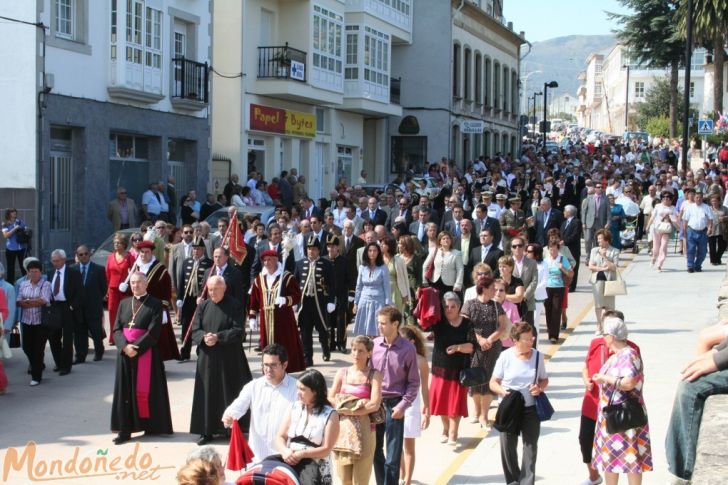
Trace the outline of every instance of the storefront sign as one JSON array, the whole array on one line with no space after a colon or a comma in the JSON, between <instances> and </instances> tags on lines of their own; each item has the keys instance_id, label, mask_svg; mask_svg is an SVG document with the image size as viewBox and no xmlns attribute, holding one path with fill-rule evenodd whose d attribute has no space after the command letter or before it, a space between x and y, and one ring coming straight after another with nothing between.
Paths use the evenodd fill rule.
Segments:
<instances>
[{"instance_id":1,"label":"storefront sign","mask_svg":"<svg viewBox=\"0 0 728 485\"><path fill-rule=\"evenodd\" d=\"M483 133L485 128L485 122L481 120L465 120L460 122L460 129L461 133L466 134L474 134Z\"/></svg>"},{"instance_id":2,"label":"storefront sign","mask_svg":"<svg viewBox=\"0 0 728 485\"><path fill-rule=\"evenodd\" d=\"M296 111L292 111L252 104L250 106L250 130L312 138L316 136L316 120L315 115Z\"/></svg>"}]
</instances>

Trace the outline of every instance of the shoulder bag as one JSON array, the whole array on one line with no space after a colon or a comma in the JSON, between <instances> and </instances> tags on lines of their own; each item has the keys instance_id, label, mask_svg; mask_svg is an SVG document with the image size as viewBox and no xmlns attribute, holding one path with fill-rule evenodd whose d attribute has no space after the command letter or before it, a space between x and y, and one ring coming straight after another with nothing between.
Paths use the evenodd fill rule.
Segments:
<instances>
[{"instance_id":1,"label":"shoulder bag","mask_svg":"<svg viewBox=\"0 0 728 485\"><path fill-rule=\"evenodd\" d=\"M561 275L564 287L568 288L571 284L574 274L569 275L561 271ZM562 265L565 259L563 255L560 255L560 261Z\"/></svg>"},{"instance_id":2,"label":"shoulder bag","mask_svg":"<svg viewBox=\"0 0 728 485\"><path fill-rule=\"evenodd\" d=\"M660 222L656 224L655 229L656 232L662 234L672 234L673 227L669 219L669 215L665 215Z\"/></svg>"},{"instance_id":3,"label":"shoulder bag","mask_svg":"<svg viewBox=\"0 0 728 485\"><path fill-rule=\"evenodd\" d=\"M50 304L41 307L41 326L50 332L54 332L60 330L62 327L62 319L58 307L53 305L54 299L51 291L51 299ZM50 285L47 281L43 283Z\"/></svg>"},{"instance_id":4,"label":"shoulder bag","mask_svg":"<svg viewBox=\"0 0 728 485\"><path fill-rule=\"evenodd\" d=\"M629 396L622 402L617 404L613 404L613 399L620 382L622 378L618 378L615 384L615 390L610 397L608 405L603 408L603 412L605 419L608 433L613 434L623 432L635 428L641 427L647 424L647 417L644 409L635 395L630 392Z\"/></svg>"},{"instance_id":5,"label":"shoulder bag","mask_svg":"<svg viewBox=\"0 0 728 485\"><path fill-rule=\"evenodd\" d=\"M21 348L21 337L19 328L19 324L17 324L12 327L9 339L9 344L10 348Z\"/></svg>"},{"instance_id":6,"label":"shoulder bag","mask_svg":"<svg viewBox=\"0 0 728 485\"><path fill-rule=\"evenodd\" d=\"M615 270L616 275L616 279L614 280L605 281L604 286L604 296L612 296L627 295L626 283L622 278L619 271Z\"/></svg>"},{"instance_id":7,"label":"shoulder bag","mask_svg":"<svg viewBox=\"0 0 728 485\"><path fill-rule=\"evenodd\" d=\"M535 403L537 415L540 421L546 421L551 419L555 411L544 391L541 391L535 398ZM535 374L533 384L537 384L540 358L540 352L536 350L536 363Z\"/></svg>"},{"instance_id":8,"label":"shoulder bag","mask_svg":"<svg viewBox=\"0 0 728 485\"><path fill-rule=\"evenodd\" d=\"M369 419L371 424L375 425L384 423L386 419L386 414L385 409L383 403L381 403L379 408L375 411L369 414ZM370 369L367 378L367 384L371 387L371 380L374 373L374 369Z\"/></svg>"}]
</instances>

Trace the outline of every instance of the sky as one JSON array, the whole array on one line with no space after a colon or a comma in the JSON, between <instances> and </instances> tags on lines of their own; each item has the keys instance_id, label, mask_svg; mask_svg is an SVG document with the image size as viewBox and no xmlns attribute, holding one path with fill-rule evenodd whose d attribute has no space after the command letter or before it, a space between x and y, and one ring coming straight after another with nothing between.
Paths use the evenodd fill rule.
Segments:
<instances>
[{"instance_id":1,"label":"sky","mask_svg":"<svg viewBox=\"0 0 728 485\"><path fill-rule=\"evenodd\" d=\"M590 35L610 34L612 30L619 26L608 18L605 11L620 13L629 13L629 10L624 7L616 0L502 0L504 4L504 16L508 22L513 22L513 28L515 32L525 31L526 39L530 42L544 41L552 38L570 35Z\"/></svg>"}]
</instances>

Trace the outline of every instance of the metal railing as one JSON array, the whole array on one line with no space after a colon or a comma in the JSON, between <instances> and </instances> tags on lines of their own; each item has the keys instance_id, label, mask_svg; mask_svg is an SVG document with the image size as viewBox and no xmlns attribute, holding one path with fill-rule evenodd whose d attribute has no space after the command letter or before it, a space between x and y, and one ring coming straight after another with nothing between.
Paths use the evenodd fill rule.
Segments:
<instances>
[{"instance_id":1,"label":"metal railing","mask_svg":"<svg viewBox=\"0 0 728 485\"><path fill-rule=\"evenodd\" d=\"M401 85L401 77L399 78L390 78L390 103L393 104L400 105Z\"/></svg>"},{"instance_id":2,"label":"metal railing","mask_svg":"<svg viewBox=\"0 0 728 485\"><path fill-rule=\"evenodd\" d=\"M209 101L209 71L207 63L201 63L181 57L172 59L174 77L173 98L180 98L208 103Z\"/></svg>"},{"instance_id":3,"label":"metal railing","mask_svg":"<svg viewBox=\"0 0 728 485\"><path fill-rule=\"evenodd\" d=\"M306 82L306 60L307 52L289 47L287 42L285 46L266 46L258 47L258 78L264 79L265 78L288 79L302 82Z\"/></svg>"}]
</instances>

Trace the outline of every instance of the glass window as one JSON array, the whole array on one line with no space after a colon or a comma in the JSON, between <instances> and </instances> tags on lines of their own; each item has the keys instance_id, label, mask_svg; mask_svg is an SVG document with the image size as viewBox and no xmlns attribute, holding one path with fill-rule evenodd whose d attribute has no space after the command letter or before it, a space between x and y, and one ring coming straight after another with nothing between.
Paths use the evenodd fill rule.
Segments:
<instances>
[{"instance_id":1,"label":"glass window","mask_svg":"<svg viewBox=\"0 0 728 485\"><path fill-rule=\"evenodd\" d=\"M689 91L689 97L692 98L695 96L695 84L694 82L690 82Z\"/></svg>"},{"instance_id":2,"label":"glass window","mask_svg":"<svg viewBox=\"0 0 728 485\"><path fill-rule=\"evenodd\" d=\"M314 66L339 74L343 74L343 66L344 62L343 55L343 16L318 5L314 6L313 51Z\"/></svg>"},{"instance_id":3,"label":"glass window","mask_svg":"<svg viewBox=\"0 0 728 485\"><path fill-rule=\"evenodd\" d=\"M427 156L427 137L423 136L393 136L391 139L391 160L390 173L402 175L411 170L417 173L422 173L425 171Z\"/></svg>"},{"instance_id":4,"label":"glass window","mask_svg":"<svg viewBox=\"0 0 728 485\"><path fill-rule=\"evenodd\" d=\"M316 120L316 131L319 133L323 133L325 130L325 112L323 108L318 108L318 106L315 110Z\"/></svg>"},{"instance_id":5,"label":"glass window","mask_svg":"<svg viewBox=\"0 0 728 485\"><path fill-rule=\"evenodd\" d=\"M74 39L74 33L75 0L56 0L55 5L56 25L55 23L56 36L68 39Z\"/></svg>"},{"instance_id":6,"label":"glass window","mask_svg":"<svg viewBox=\"0 0 728 485\"><path fill-rule=\"evenodd\" d=\"M640 98L644 97L645 93L645 83L643 82L635 82L635 96L636 98Z\"/></svg>"}]
</instances>

